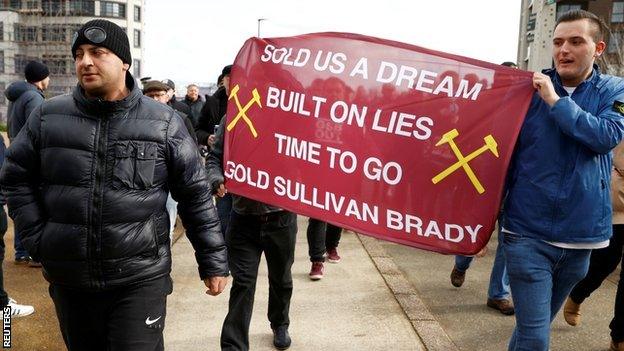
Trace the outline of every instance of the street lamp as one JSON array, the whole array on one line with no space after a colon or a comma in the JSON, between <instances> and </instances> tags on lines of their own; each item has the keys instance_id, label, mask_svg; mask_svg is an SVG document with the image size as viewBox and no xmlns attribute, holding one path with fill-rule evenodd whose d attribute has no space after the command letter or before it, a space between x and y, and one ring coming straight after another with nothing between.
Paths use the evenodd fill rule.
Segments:
<instances>
[{"instance_id":1,"label":"street lamp","mask_svg":"<svg viewBox=\"0 0 624 351\"><path fill-rule=\"evenodd\" d=\"M266 18L261 18L257 19L258 24L257 25L257 37L260 37L260 30L261 22L267 20Z\"/></svg>"}]
</instances>

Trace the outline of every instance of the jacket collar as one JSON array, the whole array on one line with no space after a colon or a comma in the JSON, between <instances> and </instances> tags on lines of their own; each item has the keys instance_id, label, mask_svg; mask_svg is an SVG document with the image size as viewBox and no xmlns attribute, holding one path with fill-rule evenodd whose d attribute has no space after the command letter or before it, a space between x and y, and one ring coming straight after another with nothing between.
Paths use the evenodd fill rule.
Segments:
<instances>
[{"instance_id":1,"label":"jacket collar","mask_svg":"<svg viewBox=\"0 0 624 351\"><path fill-rule=\"evenodd\" d=\"M77 106L87 114L97 116L101 116L104 114L113 114L130 109L137 104L143 94L141 92L136 84L134 79L130 73L126 71L126 86L130 91L129 95L123 99L115 101L105 101L99 98L88 98L85 94L84 90L78 83L73 91L73 97L77 104Z\"/></svg>"},{"instance_id":2,"label":"jacket collar","mask_svg":"<svg viewBox=\"0 0 624 351\"><path fill-rule=\"evenodd\" d=\"M593 64L593 68L590 77L579 84L578 88L587 84L596 85L600 78L601 73L599 68L597 64ZM563 85L560 77L555 68L543 69L541 72L549 76L550 76L554 86L563 89Z\"/></svg>"}]
</instances>

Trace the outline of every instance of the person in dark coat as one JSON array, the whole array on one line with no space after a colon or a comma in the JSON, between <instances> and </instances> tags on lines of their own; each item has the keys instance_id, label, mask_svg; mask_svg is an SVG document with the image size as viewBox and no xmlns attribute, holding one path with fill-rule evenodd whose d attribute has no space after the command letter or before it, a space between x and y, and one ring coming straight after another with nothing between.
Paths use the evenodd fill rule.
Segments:
<instances>
[{"instance_id":1,"label":"person in dark coat","mask_svg":"<svg viewBox=\"0 0 624 351\"><path fill-rule=\"evenodd\" d=\"M198 122L204 102L203 97L199 95L199 88L196 84L192 84L187 87L187 93L183 101L190 109L189 117L193 123L194 126L196 126Z\"/></svg>"},{"instance_id":2,"label":"person in dark coat","mask_svg":"<svg viewBox=\"0 0 624 351\"><path fill-rule=\"evenodd\" d=\"M7 125L9 140L12 141L17 135L34 109L43 103L44 99L44 92L49 85L50 80L48 67L42 63L35 61L29 61L25 67L24 73L25 81L18 81L9 85L5 91L5 95L9 102L7 113Z\"/></svg>"},{"instance_id":3,"label":"person in dark coat","mask_svg":"<svg viewBox=\"0 0 624 351\"><path fill-rule=\"evenodd\" d=\"M172 107L169 103L169 96L168 94L169 86L162 82L155 80L144 82L143 89L143 94L154 99L159 102L166 104ZM174 108L178 116L181 117L189 133L195 142L197 142L197 137L192 124L187 114Z\"/></svg>"},{"instance_id":4,"label":"person in dark coat","mask_svg":"<svg viewBox=\"0 0 624 351\"><path fill-rule=\"evenodd\" d=\"M4 206L7 201L0 190L0 308L3 312L5 307L10 307L10 318L27 316L34 313L34 307L29 305L22 305L17 303L14 299L10 298L4 286L4 278L2 266L2 262L4 261L5 251L4 236L8 228L8 221ZM4 156L6 148L3 136L0 133L0 168L4 161Z\"/></svg>"},{"instance_id":5,"label":"person in dark coat","mask_svg":"<svg viewBox=\"0 0 624 351\"><path fill-rule=\"evenodd\" d=\"M214 135L216 127L219 123L220 119L226 114L228 96L224 84L225 81L229 85L230 76L232 65L226 65L223 69L218 81L218 88L212 96L206 96L206 100L201 111L199 119L195 129L198 137L198 143L201 145L210 146L214 144Z\"/></svg>"},{"instance_id":6,"label":"person in dark coat","mask_svg":"<svg viewBox=\"0 0 624 351\"><path fill-rule=\"evenodd\" d=\"M55 306L62 334L68 350L116 350L151 351L164 349L163 330L165 324L167 295L172 292L171 269L171 244L169 236L169 218L165 208L168 191L179 204L179 213L194 250L200 277L208 289L206 294L217 295L224 290L228 275L227 252L211 197L210 185L195 144L181 120L171 108L143 95L129 71L132 60L128 38L122 28L107 20L97 19L85 23L74 36L72 51L79 83L71 94L53 98L35 109L24 128L9 148L0 175L0 184L7 195L9 212L23 238L23 243L32 257L42 262L44 276L50 283L49 291Z\"/></svg>"},{"instance_id":7,"label":"person in dark coat","mask_svg":"<svg viewBox=\"0 0 624 351\"><path fill-rule=\"evenodd\" d=\"M50 80L48 67L42 63L35 61L29 61L25 67L24 72L25 81L18 81L13 83L6 88L5 95L9 102L7 112L7 127L9 140L11 141L18 135L32 111L44 102L44 92L49 85ZM20 235L14 228L14 235L15 263L25 263L35 267L40 267L39 263L32 260L24 248L21 243Z\"/></svg>"},{"instance_id":8,"label":"person in dark coat","mask_svg":"<svg viewBox=\"0 0 624 351\"><path fill-rule=\"evenodd\" d=\"M228 248L228 258L232 272L233 282L230 294L228 312L223 324L221 336L221 350L249 350L249 327L253 310L254 299L259 263L263 252L266 259L269 279L268 317L273 334L273 345L280 350L288 349L292 343L288 330L290 324L289 311L293 288L293 283L291 270L294 259L297 229L297 215L289 211L235 194L231 196L232 202L231 213L228 214L229 222L225 235ZM213 193L220 199L228 194L224 182L223 155L224 148L225 116L221 120L215 136L215 143L208 156L206 165ZM229 90L229 79L223 83Z\"/></svg>"},{"instance_id":9,"label":"person in dark coat","mask_svg":"<svg viewBox=\"0 0 624 351\"><path fill-rule=\"evenodd\" d=\"M166 79L161 82L168 86L167 92L168 96L168 100L167 104L175 110L184 113L187 117L190 115L191 111L188 105L183 102L177 100L177 98L175 95L175 83L170 79Z\"/></svg>"}]
</instances>

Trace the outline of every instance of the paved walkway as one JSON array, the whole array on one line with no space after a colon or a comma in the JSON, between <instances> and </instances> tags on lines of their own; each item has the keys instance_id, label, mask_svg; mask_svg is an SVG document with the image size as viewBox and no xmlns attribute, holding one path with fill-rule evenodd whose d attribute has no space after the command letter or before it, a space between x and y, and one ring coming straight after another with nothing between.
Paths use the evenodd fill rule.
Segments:
<instances>
[{"instance_id":1,"label":"paved walkway","mask_svg":"<svg viewBox=\"0 0 624 351\"><path fill-rule=\"evenodd\" d=\"M349 232L344 234L340 244L340 254L343 258L339 264L325 264L325 276L322 280L314 282L307 277L310 267L307 252L307 243L305 238L306 218L299 216L299 232L293 268L294 289L290 312L291 325L289 329L293 342L290 350L425 350L419 337L366 251L357 236ZM199 279L190 243L184 236L174 246L173 270L174 290L168 301L168 311L165 337L167 350L218 350L221 324L227 312L229 290L215 298L205 294L203 284ZM251 350L272 350L272 335L266 315L267 310L268 288L266 265L264 259L261 264L250 333Z\"/></svg>"},{"instance_id":2,"label":"paved walkway","mask_svg":"<svg viewBox=\"0 0 624 351\"><path fill-rule=\"evenodd\" d=\"M322 350L493 351L506 350L506 344L514 324L514 318L505 316L485 306L487 287L496 239L490 243L490 255L476 261L468 272L464 286L458 289L451 286L449 276L453 263L453 256L445 256L377 240L346 231L339 247L342 260L339 264L326 264L325 278L317 282L310 281L307 276L310 267L305 236L306 218L300 217L295 263L293 267L294 291L291 307L291 322L292 350ZM229 290L217 297L208 296L198 276L192 249L186 237L182 236L173 247L173 269L174 291L168 300L168 313L165 332L166 349L175 351L218 350L221 325L226 312ZM34 315L12 321L12 349L26 351L65 350L52 304L40 269L13 265L12 232L11 227L5 238L7 252L4 264L6 290L20 302L33 304L37 310ZM609 333L608 324L611 319L617 276L613 276L583 304L583 323L577 328L569 327L559 316L553 325L551 351L578 350L608 350ZM272 350L272 336L266 315L268 289L266 267L263 260L260 270L250 336L252 350Z\"/></svg>"},{"instance_id":3,"label":"paved walkway","mask_svg":"<svg viewBox=\"0 0 624 351\"><path fill-rule=\"evenodd\" d=\"M488 246L489 252L484 258L476 259L468 271L464 285L460 288L453 287L450 282L450 273L454 264L454 256L446 256L385 242L382 244L387 253L392 256L406 278L416 289L419 295L454 343L463 351L496 351L507 350L507 344L515 324L515 317L505 316L485 305L490 274L497 242L497 238L493 237ZM616 272L595 292L582 305L582 322L580 326L572 327L566 324L560 311L551 328L550 351L608 351L610 341L608 324L613 316L613 310L617 280Z\"/></svg>"}]
</instances>

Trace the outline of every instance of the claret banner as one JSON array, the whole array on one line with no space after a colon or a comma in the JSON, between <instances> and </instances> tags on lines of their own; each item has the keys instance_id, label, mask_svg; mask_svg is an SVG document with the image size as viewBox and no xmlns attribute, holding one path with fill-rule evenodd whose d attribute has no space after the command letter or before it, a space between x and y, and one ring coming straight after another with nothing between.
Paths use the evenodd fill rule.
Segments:
<instances>
[{"instance_id":1,"label":"claret banner","mask_svg":"<svg viewBox=\"0 0 624 351\"><path fill-rule=\"evenodd\" d=\"M292 37L248 40L237 55L232 72L227 113L224 168L227 189L234 193L385 240L449 254L475 254L487 243L493 230L503 195L504 182L516 139L533 93L532 73L402 43L347 33L320 33Z\"/></svg>"}]
</instances>

